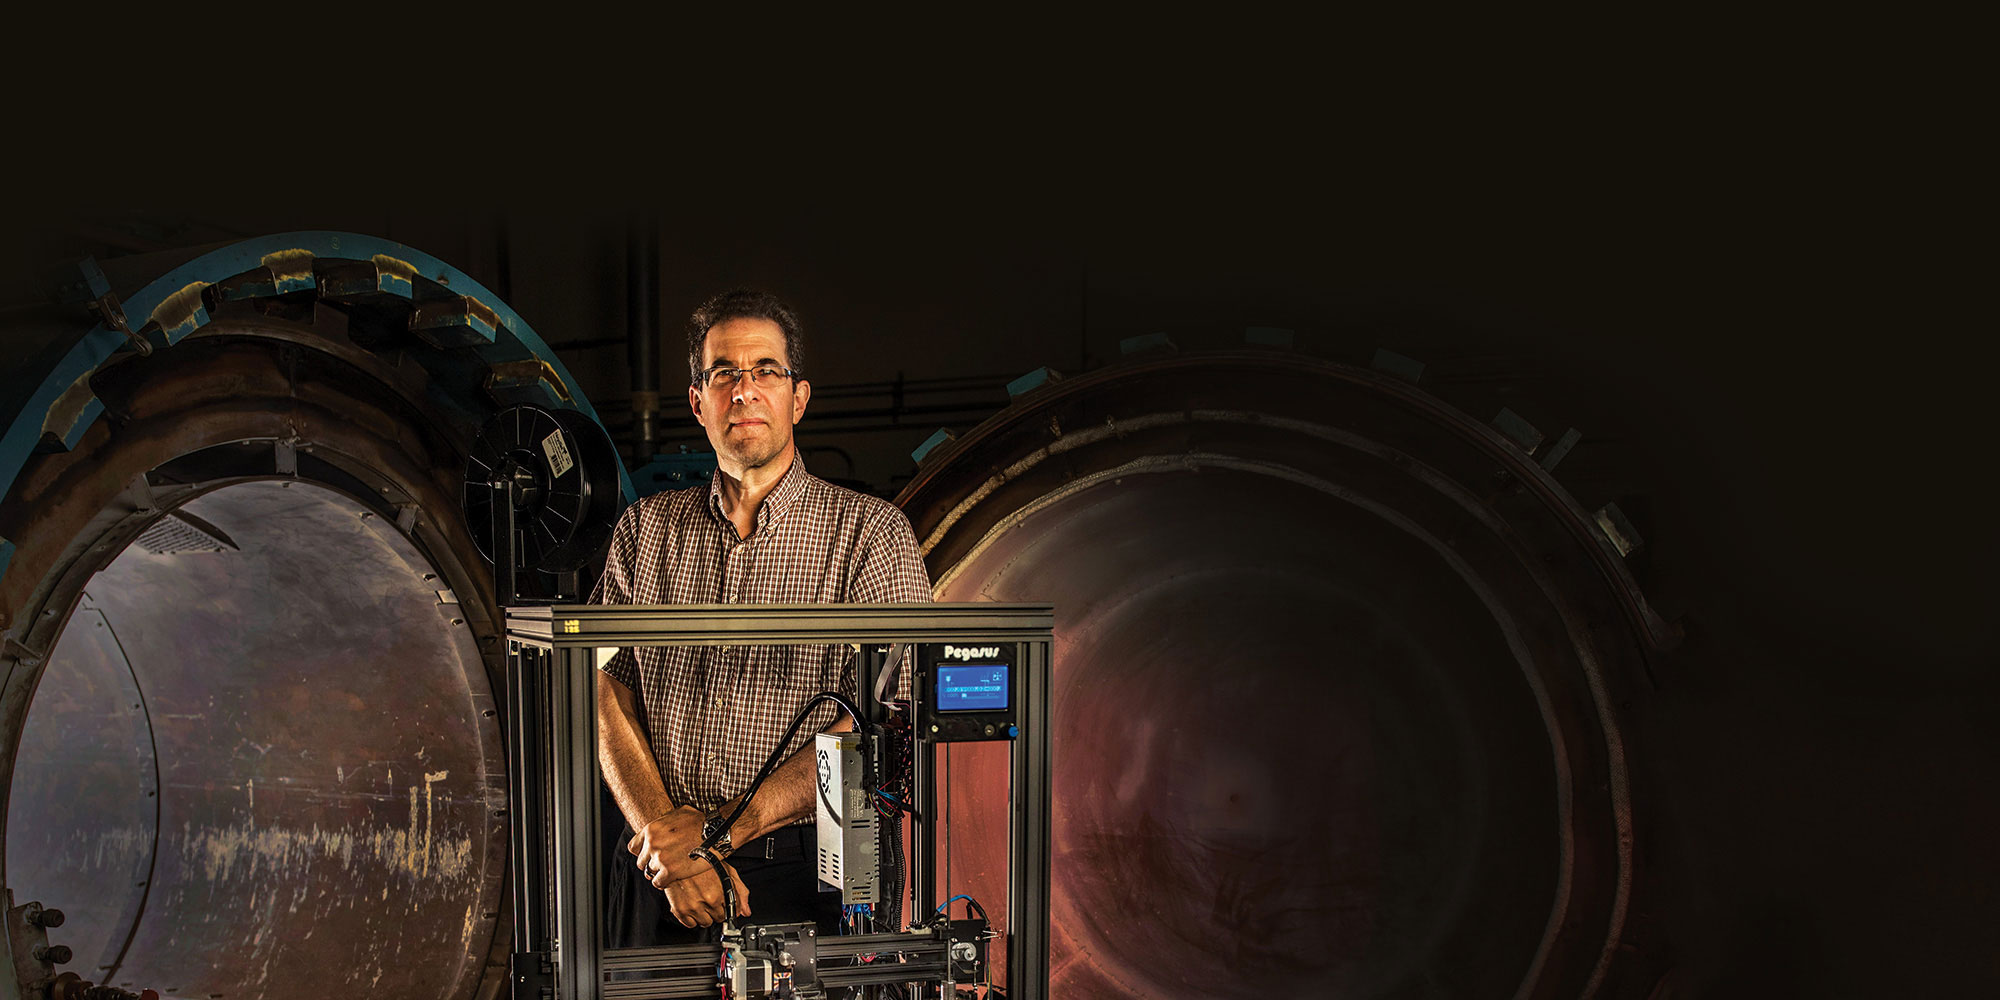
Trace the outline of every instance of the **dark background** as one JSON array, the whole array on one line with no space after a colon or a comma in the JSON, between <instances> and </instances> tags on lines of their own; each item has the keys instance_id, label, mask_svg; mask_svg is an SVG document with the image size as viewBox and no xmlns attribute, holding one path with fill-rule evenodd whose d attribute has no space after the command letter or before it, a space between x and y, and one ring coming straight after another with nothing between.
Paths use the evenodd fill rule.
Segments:
<instances>
[{"instance_id":1,"label":"dark background","mask_svg":"<svg viewBox=\"0 0 2000 1000\"><path fill-rule=\"evenodd\" d=\"M702 445L680 399L684 317L708 293L746 284L788 296L805 318L816 399L800 431L813 469L892 495L913 470L908 452L940 425L965 429L1005 404L1004 382L1043 364L1071 373L1116 361L1122 338L1165 331L1186 349L1227 344L1249 325L1292 329L1303 352L1365 363L1377 346L1427 362L1426 387L1481 418L1507 405L1553 436L1574 425L1586 436L1559 476L1587 507L1616 500L1648 543L1631 561L1643 589L1688 637L1656 667L1657 687L1632 706L1635 808L1653 892L1634 902L1677 995L1919 995L2000 987L2000 866L1993 858L2000 720L1990 477L1992 323L1941 306L1974 277L1886 219L1780 185L1715 194L1661 181L1546 193L1441 191L1392 204L1365 188L1283 198L1248 182L1154 196L909 198L887 207L850 197L809 204L660 211L664 442ZM457 266L506 299L557 351L614 428L625 413L625 241L634 212L482 210L106 211L24 219L12 227L10 275L88 252L104 258L296 229L339 229L396 239ZM956 411L815 420L840 410L893 408L875 383L963 378L970 388L932 398Z\"/></svg>"}]
</instances>

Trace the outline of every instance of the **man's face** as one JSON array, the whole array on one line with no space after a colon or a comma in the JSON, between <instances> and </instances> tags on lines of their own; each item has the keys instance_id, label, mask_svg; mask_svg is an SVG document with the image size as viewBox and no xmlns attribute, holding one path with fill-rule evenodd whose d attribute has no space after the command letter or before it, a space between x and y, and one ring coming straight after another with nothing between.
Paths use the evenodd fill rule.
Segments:
<instances>
[{"instance_id":1,"label":"man's face","mask_svg":"<svg viewBox=\"0 0 2000 1000\"><path fill-rule=\"evenodd\" d=\"M726 386L716 379L690 388L689 397L694 416L703 426L722 466L739 477L743 470L779 461L790 464L793 426L804 413L811 390L806 381L783 380L776 387L760 387L747 375ZM759 318L738 318L723 321L708 330L703 347L703 372L719 366L748 369L764 364L790 368L783 332L776 322Z\"/></svg>"}]
</instances>

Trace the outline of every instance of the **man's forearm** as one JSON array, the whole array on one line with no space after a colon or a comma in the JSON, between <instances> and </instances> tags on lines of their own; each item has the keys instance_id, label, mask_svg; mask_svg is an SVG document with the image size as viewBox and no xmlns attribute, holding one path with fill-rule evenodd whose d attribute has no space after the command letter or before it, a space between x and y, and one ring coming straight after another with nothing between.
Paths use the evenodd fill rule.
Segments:
<instances>
[{"instance_id":1,"label":"man's forearm","mask_svg":"<svg viewBox=\"0 0 2000 1000\"><path fill-rule=\"evenodd\" d=\"M621 811L635 830L643 829L648 822L672 811L676 805L668 796L656 762L638 720L635 696L621 683L600 673L597 687L598 749L602 773Z\"/></svg>"},{"instance_id":2,"label":"man's forearm","mask_svg":"<svg viewBox=\"0 0 2000 1000\"><path fill-rule=\"evenodd\" d=\"M809 742L805 747L783 762L767 778L744 813L731 828L731 841L738 845L812 814L817 769L815 747ZM852 721L843 714L826 732L844 732L852 729ZM738 800L731 800L720 810L725 817L735 809Z\"/></svg>"}]
</instances>

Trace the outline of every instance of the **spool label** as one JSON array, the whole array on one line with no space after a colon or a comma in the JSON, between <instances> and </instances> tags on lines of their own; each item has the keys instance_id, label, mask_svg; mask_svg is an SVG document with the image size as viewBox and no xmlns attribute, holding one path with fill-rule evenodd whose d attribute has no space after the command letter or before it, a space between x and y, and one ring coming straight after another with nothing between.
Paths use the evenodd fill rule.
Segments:
<instances>
[{"instance_id":1,"label":"spool label","mask_svg":"<svg viewBox=\"0 0 2000 1000\"><path fill-rule=\"evenodd\" d=\"M564 441L562 431L558 429L543 439L541 443L553 476L560 477L574 466L574 462Z\"/></svg>"}]
</instances>

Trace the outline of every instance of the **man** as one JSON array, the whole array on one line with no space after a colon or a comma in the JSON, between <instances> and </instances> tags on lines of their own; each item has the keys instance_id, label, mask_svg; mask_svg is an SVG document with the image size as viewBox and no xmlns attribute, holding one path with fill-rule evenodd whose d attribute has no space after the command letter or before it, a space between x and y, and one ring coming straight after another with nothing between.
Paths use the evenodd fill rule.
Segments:
<instances>
[{"instance_id":1,"label":"man","mask_svg":"<svg viewBox=\"0 0 2000 1000\"><path fill-rule=\"evenodd\" d=\"M789 308L769 294L739 291L714 297L690 317L690 406L716 451L718 469L708 485L645 497L620 516L593 603L901 603L930 601L930 585L907 518L890 503L828 484L804 471L791 431L806 410L812 386L799 372L804 359L800 325ZM631 947L698 940L700 929L724 919L723 887L713 867L688 855L702 841L704 824L729 815L799 709L817 692L855 693L852 651L848 646L623 648L603 665L598 691L600 759L607 784L625 819L629 860L613 859L606 944ZM826 934L836 931L839 894L818 892L814 855L812 733L852 728L843 712L822 703L716 851L736 889L739 917L753 911L761 924L816 920Z\"/></svg>"}]
</instances>

